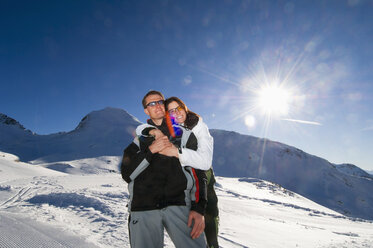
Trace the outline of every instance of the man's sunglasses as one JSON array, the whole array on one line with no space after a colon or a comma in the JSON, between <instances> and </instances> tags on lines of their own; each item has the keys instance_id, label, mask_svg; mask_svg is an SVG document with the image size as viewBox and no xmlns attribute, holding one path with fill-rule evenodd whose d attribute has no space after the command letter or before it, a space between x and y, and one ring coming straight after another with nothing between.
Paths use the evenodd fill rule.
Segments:
<instances>
[{"instance_id":1,"label":"man's sunglasses","mask_svg":"<svg viewBox=\"0 0 373 248\"><path fill-rule=\"evenodd\" d=\"M156 101L153 101L148 103L146 106L151 106L160 105L164 105L164 100L160 100Z\"/></svg>"},{"instance_id":2,"label":"man's sunglasses","mask_svg":"<svg viewBox=\"0 0 373 248\"><path fill-rule=\"evenodd\" d=\"M180 106L177 107L169 110L168 109L169 114L173 115L177 113L176 112L180 113L183 108Z\"/></svg>"}]
</instances>

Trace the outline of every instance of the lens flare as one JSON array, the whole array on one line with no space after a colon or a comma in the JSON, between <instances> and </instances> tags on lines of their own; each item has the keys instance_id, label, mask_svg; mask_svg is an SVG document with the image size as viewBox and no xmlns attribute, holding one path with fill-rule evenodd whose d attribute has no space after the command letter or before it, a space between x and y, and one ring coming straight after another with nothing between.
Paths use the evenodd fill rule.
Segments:
<instances>
[{"instance_id":1,"label":"lens flare","mask_svg":"<svg viewBox=\"0 0 373 248\"><path fill-rule=\"evenodd\" d=\"M281 86L274 85L272 86L267 86L263 87L258 91L257 96L257 103L263 114L270 115L270 116L275 115L281 116L283 115L287 115L289 111L289 105L292 97L290 91L280 87Z\"/></svg>"},{"instance_id":2,"label":"lens flare","mask_svg":"<svg viewBox=\"0 0 373 248\"><path fill-rule=\"evenodd\" d=\"M245 119L244 119L246 127L249 129L253 129L254 128L256 124L256 120L254 116L250 115L245 116Z\"/></svg>"}]
</instances>

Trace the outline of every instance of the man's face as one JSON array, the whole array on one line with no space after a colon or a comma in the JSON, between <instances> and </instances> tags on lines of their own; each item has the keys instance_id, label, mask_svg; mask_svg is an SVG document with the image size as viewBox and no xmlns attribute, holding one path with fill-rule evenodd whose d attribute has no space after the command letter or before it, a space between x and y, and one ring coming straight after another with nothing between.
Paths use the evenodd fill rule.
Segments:
<instances>
[{"instance_id":1,"label":"man's face","mask_svg":"<svg viewBox=\"0 0 373 248\"><path fill-rule=\"evenodd\" d=\"M157 102L161 100L165 100L159 95L155 94L154 95L150 95L145 99L147 107L144 110L144 111L152 120L156 120L163 119L165 116L165 107L163 103L162 104L158 104L158 103L153 106L148 106L149 103L153 102Z\"/></svg>"}]
</instances>

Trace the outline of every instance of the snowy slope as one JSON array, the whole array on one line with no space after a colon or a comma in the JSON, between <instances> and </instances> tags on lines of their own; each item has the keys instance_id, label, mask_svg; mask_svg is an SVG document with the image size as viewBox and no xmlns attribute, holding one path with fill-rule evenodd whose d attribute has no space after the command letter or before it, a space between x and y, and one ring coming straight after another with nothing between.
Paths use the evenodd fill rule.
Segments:
<instances>
[{"instance_id":1,"label":"snowy slope","mask_svg":"<svg viewBox=\"0 0 373 248\"><path fill-rule=\"evenodd\" d=\"M94 244L90 243L79 237L65 233L61 229L50 227L52 226L41 223L35 223L33 219L19 217L18 215L9 213L4 214L0 212L0 247L12 248L25 247L42 247L55 248L68 247L91 248L98 247Z\"/></svg>"},{"instance_id":2,"label":"snowy slope","mask_svg":"<svg viewBox=\"0 0 373 248\"><path fill-rule=\"evenodd\" d=\"M213 164L216 174L233 177L240 177L245 176L259 178L280 184L283 187L298 193L322 205L326 206L346 215L362 218L373 219L373 181L370 177L356 176L337 169L337 166L324 159L308 154L294 147L264 139L259 139L255 137L222 130L211 130L214 140L214 155Z\"/></svg>"},{"instance_id":3,"label":"snowy slope","mask_svg":"<svg viewBox=\"0 0 373 248\"><path fill-rule=\"evenodd\" d=\"M222 130L210 130L214 140L214 152L213 163L215 174L219 176L232 177L251 177L258 178L273 182L302 195L322 205L349 216L373 220L373 179L357 167L352 165L335 165L323 159L306 153L294 147L260 138ZM85 116L76 129L70 132L47 135L38 135L27 130L15 120L8 117L0 118L0 150L16 154L22 161L26 161L62 172L75 173L82 169L90 173L98 168L90 166L96 158L100 157L102 161L106 161L105 169L111 171L117 169L112 165L121 158L113 158L122 154L123 148L129 144L134 136L133 130L139 123L137 119L121 109L107 108L102 110L92 112Z\"/></svg>"},{"instance_id":4,"label":"snowy slope","mask_svg":"<svg viewBox=\"0 0 373 248\"><path fill-rule=\"evenodd\" d=\"M73 174L58 172L38 166L17 162L14 156L2 153L0 157L0 168L8 168L0 173L0 247L40 247L40 244L49 244L43 247L105 247L128 247L127 212L128 193L127 186L118 173L109 172L107 168L115 168L115 161L108 164L109 157L89 160L97 170L86 171L87 160L65 161L76 169ZM313 202L276 184L253 178L229 178L217 177L217 190L220 212L220 224L219 241L222 248L236 247L370 247L373 242L373 222L349 218ZM33 169L25 172L24 177L10 171L18 170L20 166ZM166 247L173 247L170 239L166 237ZM56 237L56 230L65 239ZM23 233L11 232L8 230L15 230ZM85 174L77 174L78 169Z\"/></svg>"}]
</instances>

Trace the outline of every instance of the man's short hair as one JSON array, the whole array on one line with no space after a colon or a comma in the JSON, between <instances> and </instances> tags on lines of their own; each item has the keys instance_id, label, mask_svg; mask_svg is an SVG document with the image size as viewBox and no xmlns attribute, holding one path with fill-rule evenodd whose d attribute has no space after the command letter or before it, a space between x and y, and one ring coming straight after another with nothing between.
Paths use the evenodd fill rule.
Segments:
<instances>
[{"instance_id":1,"label":"man's short hair","mask_svg":"<svg viewBox=\"0 0 373 248\"><path fill-rule=\"evenodd\" d=\"M147 105L146 101L146 98L150 95L157 95L161 96L163 100L165 99L163 94L160 92L155 90L151 90L143 97L142 102L142 104L145 110L146 106L147 108L146 103Z\"/></svg>"}]
</instances>

